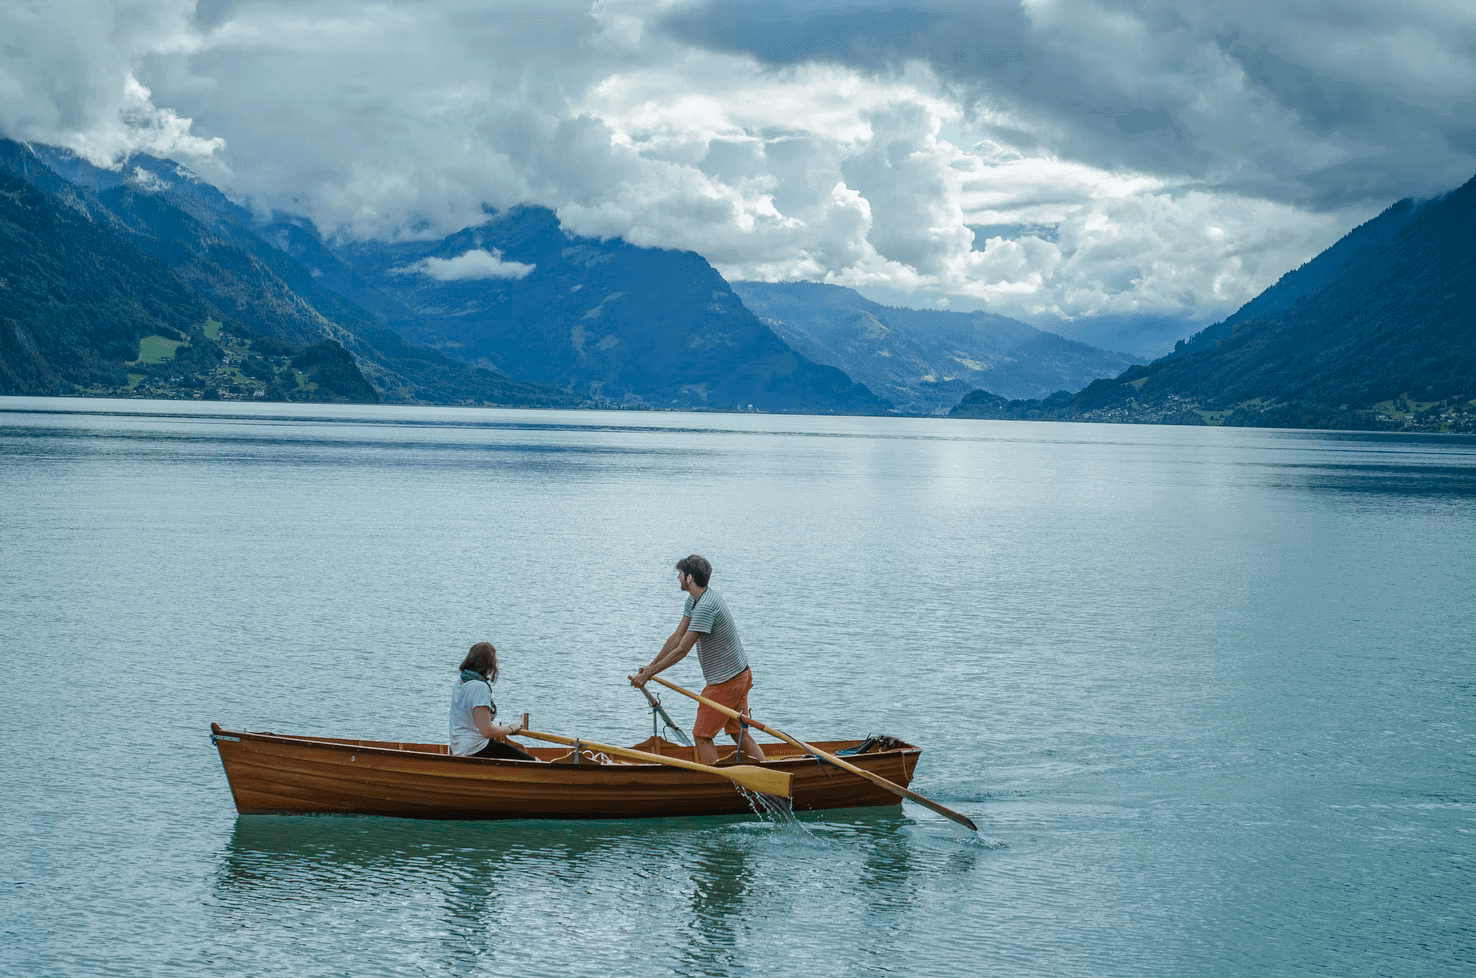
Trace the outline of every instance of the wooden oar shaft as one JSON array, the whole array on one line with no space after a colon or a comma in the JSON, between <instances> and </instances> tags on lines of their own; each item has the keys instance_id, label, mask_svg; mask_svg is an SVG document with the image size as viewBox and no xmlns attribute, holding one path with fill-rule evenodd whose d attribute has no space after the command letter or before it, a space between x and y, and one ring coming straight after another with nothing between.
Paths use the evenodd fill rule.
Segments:
<instances>
[{"instance_id":1,"label":"wooden oar shaft","mask_svg":"<svg viewBox=\"0 0 1476 978\"><path fill-rule=\"evenodd\" d=\"M685 733L680 729L661 705L659 700L643 685L638 687L648 700L653 710L661 716L668 728L676 734L678 740L685 746L692 747L692 743Z\"/></svg>"},{"instance_id":2,"label":"wooden oar shaft","mask_svg":"<svg viewBox=\"0 0 1476 978\"><path fill-rule=\"evenodd\" d=\"M820 750L777 729L739 713L733 709L665 680L656 675L653 680L735 719L775 737L877 785L924 806L976 832L978 827L967 817L904 787L854 765L830 753Z\"/></svg>"},{"instance_id":3,"label":"wooden oar shaft","mask_svg":"<svg viewBox=\"0 0 1476 978\"><path fill-rule=\"evenodd\" d=\"M752 765L717 767L634 749L569 738L558 735L523 730L517 735L572 747L588 747L611 755L695 771L722 777L755 791L782 797L790 797L792 793L792 775L786 772L768 770Z\"/></svg>"}]
</instances>

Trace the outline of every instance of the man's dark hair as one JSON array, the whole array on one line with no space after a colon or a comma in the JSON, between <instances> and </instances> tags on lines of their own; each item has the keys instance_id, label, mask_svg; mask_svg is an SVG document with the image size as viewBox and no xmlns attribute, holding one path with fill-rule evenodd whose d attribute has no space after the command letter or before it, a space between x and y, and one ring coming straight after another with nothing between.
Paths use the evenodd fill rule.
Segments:
<instances>
[{"instance_id":1,"label":"man's dark hair","mask_svg":"<svg viewBox=\"0 0 1476 978\"><path fill-rule=\"evenodd\" d=\"M711 565L704 557L693 554L677 562L676 569L683 573L691 576L696 582L699 587L706 588L712 573Z\"/></svg>"},{"instance_id":2,"label":"man's dark hair","mask_svg":"<svg viewBox=\"0 0 1476 978\"><path fill-rule=\"evenodd\" d=\"M459 668L463 670L469 670L480 674L486 677L489 683L495 682L498 675L498 667L496 651L493 645L487 642L479 642L472 646Z\"/></svg>"}]
</instances>

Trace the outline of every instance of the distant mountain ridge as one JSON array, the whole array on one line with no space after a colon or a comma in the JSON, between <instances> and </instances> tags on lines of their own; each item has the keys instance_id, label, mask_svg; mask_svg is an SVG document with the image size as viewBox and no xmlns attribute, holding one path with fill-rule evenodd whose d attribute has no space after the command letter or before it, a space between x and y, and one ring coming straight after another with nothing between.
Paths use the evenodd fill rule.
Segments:
<instances>
[{"instance_id":1,"label":"distant mountain ridge","mask_svg":"<svg viewBox=\"0 0 1476 978\"><path fill-rule=\"evenodd\" d=\"M973 392L954 412L961 417L1021 417L1297 427L1476 429L1476 185L1476 178L1440 198L1423 202L1401 200L1251 301L1230 317L1196 334L1166 357L1090 385L1070 398L1039 402L1013 401L984 390Z\"/></svg>"},{"instance_id":2,"label":"distant mountain ridge","mask_svg":"<svg viewBox=\"0 0 1476 978\"><path fill-rule=\"evenodd\" d=\"M431 242L330 244L306 219L280 214L264 222L177 163L136 154L115 171L95 167L65 150L0 141L0 167L161 263L212 308L252 333L305 347L328 339L348 349L364 374L388 400L576 406L576 404L883 414L890 406L838 369L801 357L752 315L705 260L693 253L637 248L619 240L583 239L565 232L552 212L531 207L490 214L486 223Z\"/></svg>"},{"instance_id":3,"label":"distant mountain ridge","mask_svg":"<svg viewBox=\"0 0 1476 978\"><path fill-rule=\"evenodd\" d=\"M257 217L177 163L137 154L117 170L98 169L66 151L0 140L0 393L145 391L176 382L223 394L452 403L865 413L939 413L955 402L955 415L1311 427L1476 427L1476 179L1433 201L1397 203L1239 309L1150 364L1074 342L1001 316L887 308L835 285L726 283L701 256L571 235L548 209L517 206L437 241L331 242L301 216Z\"/></svg>"},{"instance_id":4,"label":"distant mountain ridge","mask_svg":"<svg viewBox=\"0 0 1476 978\"><path fill-rule=\"evenodd\" d=\"M1012 397L1043 397L1061 389L1076 390L1097 378L1115 376L1128 366L1146 361L1131 355L1102 350L1037 329L1015 319L981 312L967 313L887 307L868 300L852 289L828 284L736 282L732 288L763 321L795 349L813 359L838 367L907 413L943 414L970 391L984 385Z\"/></svg>"},{"instance_id":5,"label":"distant mountain ridge","mask_svg":"<svg viewBox=\"0 0 1476 978\"><path fill-rule=\"evenodd\" d=\"M890 406L844 372L796 352L750 312L711 265L696 253L634 247L620 239L596 240L564 231L552 210L518 206L438 241L390 243L361 241L327 249L304 222L286 222L267 229L327 284L376 313L408 342L431 346L468 361L592 398L637 406L876 414Z\"/></svg>"}]
</instances>

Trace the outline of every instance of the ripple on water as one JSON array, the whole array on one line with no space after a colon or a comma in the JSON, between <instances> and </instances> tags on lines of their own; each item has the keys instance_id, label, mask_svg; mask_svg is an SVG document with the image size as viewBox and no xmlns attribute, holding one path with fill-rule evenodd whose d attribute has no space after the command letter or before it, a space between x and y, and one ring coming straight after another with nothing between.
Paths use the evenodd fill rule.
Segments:
<instances>
[{"instance_id":1,"label":"ripple on water","mask_svg":"<svg viewBox=\"0 0 1476 978\"><path fill-rule=\"evenodd\" d=\"M383 409L230 406L239 417L171 417L88 414L7 416L0 430L4 684L0 682L0 975L324 975L1020 975L1463 974L1475 971L1476 730L1468 637L1476 632L1476 527L1471 440L889 419L809 419L454 411ZM695 547L713 557L759 676L754 710L800 736L896 735L925 748L914 787L978 821L978 837L919 807L789 815L762 807L733 818L501 824L338 818L238 818L206 734L209 720L287 732L432 740L444 737L447 675L471 638L491 637L506 654L497 702L554 730L620 743L645 737L650 714L621 678L657 647L676 612L669 564ZM107 736L78 733L99 716Z\"/></svg>"}]
</instances>

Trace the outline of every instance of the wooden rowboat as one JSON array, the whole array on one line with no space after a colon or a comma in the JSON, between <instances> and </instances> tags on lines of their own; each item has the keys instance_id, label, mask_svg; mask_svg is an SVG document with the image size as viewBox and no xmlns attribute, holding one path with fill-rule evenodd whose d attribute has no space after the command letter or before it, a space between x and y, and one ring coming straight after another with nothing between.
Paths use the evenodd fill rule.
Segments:
<instances>
[{"instance_id":1,"label":"wooden rowboat","mask_svg":"<svg viewBox=\"0 0 1476 978\"><path fill-rule=\"evenodd\" d=\"M561 747L526 747L536 761L451 756L446 745L289 736L231 731L212 723L212 739L220 756L239 814L358 814L433 819L584 819L736 814L753 812L753 804L731 781L716 775L649 763L630 763ZM764 744L765 767L792 774L792 806L795 811L899 805L899 796L787 744ZM850 740L815 742L814 747L833 753L864 747L862 752L844 755L849 762L899 785L909 785L922 751L909 744ZM692 750L654 736L634 748L687 760ZM733 763L731 753L720 764Z\"/></svg>"}]
</instances>

